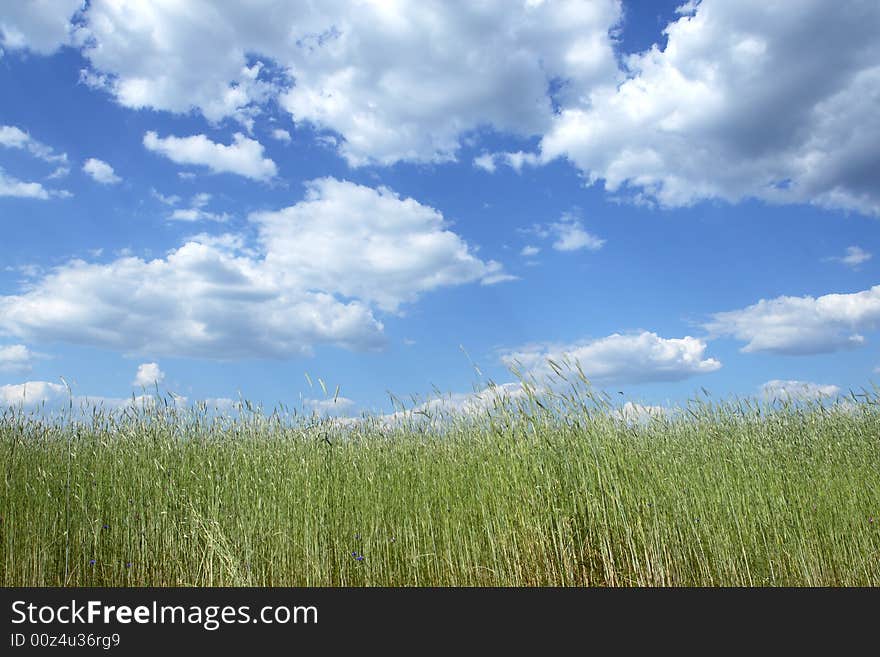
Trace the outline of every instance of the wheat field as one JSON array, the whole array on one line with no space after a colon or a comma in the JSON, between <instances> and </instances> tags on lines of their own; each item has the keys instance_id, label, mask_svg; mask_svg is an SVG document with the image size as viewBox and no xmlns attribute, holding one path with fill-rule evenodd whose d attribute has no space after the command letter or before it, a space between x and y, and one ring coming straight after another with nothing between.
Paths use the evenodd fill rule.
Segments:
<instances>
[{"instance_id":1,"label":"wheat field","mask_svg":"<svg viewBox=\"0 0 880 657\"><path fill-rule=\"evenodd\" d=\"M446 413L428 404L390 416L342 420L304 415L281 407L268 412L243 402L234 412L220 413L201 405L178 408L168 397L115 410L69 407L59 413L8 407L0 418L0 447L4 480L0 501L0 581L5 586L840 586L880 585L880 405L869 391L832 403L694 399L674 411L630 417L587 385L573 385L565 392L538 394L532 386L516 399L500 395L475 413Z\"/></svg>"}]
</instances>

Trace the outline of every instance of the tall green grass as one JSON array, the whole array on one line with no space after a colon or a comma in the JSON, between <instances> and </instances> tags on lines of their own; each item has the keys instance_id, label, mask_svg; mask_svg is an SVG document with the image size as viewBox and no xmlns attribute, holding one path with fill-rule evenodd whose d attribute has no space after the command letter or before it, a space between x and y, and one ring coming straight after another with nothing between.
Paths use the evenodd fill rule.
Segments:
<instances>
[{"instance_id":1,"label":"tall green grass","mask_svg":"<svg viewBox=\"0 0 880 657\"><path fill-rule=\"evenodd\" d=\"M0 419L0 449L4 479L0 499L0 582L5 586L270 586L425 586L880 585L880 408L874 395L841 403L694 402L670 414L643 420L624 417L602 397L575 387L565 394L497 398L480 412L443 415L437 406L395 416L348 422L301 417L281 409L269 414L244 404L234 415L218 415L203 407L180 409L161 401L117 411L68 412L60 416L9 408Z\"/></svg>"}]
</instances>

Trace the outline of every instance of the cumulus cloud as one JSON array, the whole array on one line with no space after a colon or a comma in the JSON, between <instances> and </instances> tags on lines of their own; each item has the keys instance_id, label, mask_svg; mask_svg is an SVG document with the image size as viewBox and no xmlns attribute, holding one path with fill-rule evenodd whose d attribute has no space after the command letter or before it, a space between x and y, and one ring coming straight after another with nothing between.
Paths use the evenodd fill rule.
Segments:
<instances>
[{"instance_id":1,"label":"cumulus cloud","mask_svg":"<svg viewBox=\"0 0 880 657\"><path fill-rule=\"evenodd\" d=\"M106 162L96 158L90 158L83 164L83 171L89 175L94 180L99 183L107 185L116 184L122 180L119 176L115 174L113 167Z\"/></svg>"},{"instance_id":2,"label":"cumulus cloud","mask_svg":"<svg viewBox=\"0 0 880 657\"><path fill-rule=\"evenodd\" d=\"M704 357L707 346L706 341L690 336L679 338L663 338L652 332L644 332L625 335L616 333L603 338L569 344L532 345L502 354L502 362L522 373L540 378L552 375L554 368L549 361L573 367L578 364L586 377L593 383L636 383L662 381L679 381L694 375L709 373L720 369L721 364L717 359Z\"/></svg>"},{"instance_id":3,"label":"cumulus cloud","mask_svg":"<svg viewBox=\"0 0 880 657\"><path fill-rule=\"evenodd\" d=\"M271 134L274 139L287 143L291 142L291 137L290 133L286 130L278 128L280 129L274 129Z\"/></svg>"},{"instance_id":4,"label":"cumulus cloud","mask_svg":"<svg viewBox=\"0 0 880 657\"><path fill-rule=\"evenodd\" d=\"M493 171L500 162L518 169L566 156L591 183L603 182L608 191L674 208L708 199L738 200L751 197L779 203L808 203L880 214L877 180L880 126L874 119L880 100L880 42L876 38L880 4L856 0L840 3L805 0L794 9L758 0L688 2L666 29L667 44L616 59L614 35L624 10L618 0L578 1L449 3L438 0L402 0L393 4L374 2L269 3L262 11L230 3L221 10L204 0L189 3L92 0L83 12L74 39L91 65L82 78L107 91L123 106L186 113L196 110L215 123L230 117L249 129L271 101L287 110L295 122L310 124L353 165L454 160L462 143L484 128L541 139L539 151L483 154L473 164ZM16 16L31 10L14 10L2 25L4 43L12 49L28 42ZM260 154L244 175L264 179L273 175L272 166ZM203 134L187 146L204 151L197 162L220 157ZM65 32L69 10L45 12Z\"/></svg>"},{"instance_id":5,"label":"cumulus cloud","mask_svg":"<svg viewBox=\"0 0 880 657\"><path fill-rule=\"evenodd\" d=\"M5 125L0 127L0 145L10 148L24 148L30 141L29 134L14 126Z\"/></svg>"},{"instance_id":6,"label":"cumulus cloud","mask_svg":"<svg viewBox=\"0 0 880 657\"><path fill-rule=\"evenodd\" d=\"M675 409L668 407L656 405L646 405L627 401L618 409L614 412L614 416L630 424L649 424L652 420L669 418L675 415Z\"/></svg>"},{"instance_id":7,"label":"cumulus cloud","mask_svg":"<svg viewBox=\"0 0 880 657\"><path fill-rule=\"evenodd\" d=\"M54 172L49 175L49 179L61 178L69 173L66 153L57 153L50 147L34 139L25 131L15 126L3 125L0 129L0 146L7 148L23 150L35 157L56 166ZM7 196L25 198L47 199L51 197L69 197L70 193L64 190L48 190L39 182L25 182L7 174L0 167L0 196Z\"/></svg>"},{"instance_id":8,"label":"cumulus cloud","mask_svg":"<svg viewBox=\"0 0 880 657\"><path fill-rule=\"evenodd\" d=\"M0 406L15 406L20 405L32 407L44 403L56 403L67 400L69 396L67 386L43 381L31 381L26 383L4 385L0 386Z\"/></svg>"},{"instance_id":9,"label":"cumulus cloud","mask_svg":"<svg viewBox=\"0 0 880 657\"><path fill-rule=\"evenodd\" d=\"M32 282L17 295L0 296L0 333L30 337L38 341L61 341L112 348L126 352L225 359L244 358L281 358L311 353L313 346L324 344L356 349L377 349L384 344L383 325L373 314L374 308L391 311L435 288L474 282L504 273L499 263L480 260L462 238L450 230L439 212L412 199L403 199L387 188L374 189L331 178L309 182L305 200L281 211L257 213L249 217L257 231L257 244L252 250L241 235L221 237L195 236L163 257L146 260L126 254L106 264L73 260Z\"/></svg>"},{"instance_id":10,"label":"cumulus cloud","mask_svg":"<svg viewBox=\"0 0 880 657\"><path fill-rule=\"evenodd\" d=\"M465 393L453 393L433 398L414 407L410 412L418 412L443 415L448 414L455 414L474 415L486 412L498 406L504 406L519 399L526 397L526 390L520 382L510 382L502 384L493 384L475 392Z\"/></svg>"},{"instance_id":11,"label":"cumulus cloud","mask_svg":"<svg viewBox=\"0 0 880 657\"><path fill-rule=\"evenodd\" d=\"M207 166L213 173L231 173L255 180L267 180L277 175L277 167L272 160L264 156L264 148L258 141L251 139L239 132L234 135L232 144L215 143L202 134L185 137L168 136L163 138L153 131L148 131L143 138L143 144L149 150L162 155L179 164Z\"/></svg>"},{"instance_id":12,"label":"cumulus cloud","mask_svg":"<svg viewBox=\"0 0 880 657\"><path fill-rule=\"evenodd\" d=\"M83 395L77 394L65 385L43 381L29 381L23 383L0 386L0 408L10 406L20 406L27 409L43 407L50 411L56 411L70 404L74 413L98 407L110 410L116 410L126 408L148 408L158 404L158 399L152 395L144 395L125 397L108 397L96 395ZM187 398L175 395L166 401L178 407L187 405ZM214 407L209 403L208 408Z\"/></svg>"},{"instance_id":13,"label":"cumulus cloud","mask_svg":"<svg viewBox=\"0 0 880 657\"><path fill-rule=\"evenodd\" d=\"M354 401L346 397L336 396L338 397L326 399L315 399L307 398L302 401L304 407L319 415L326 416L338 415L343 413L350 412L355 405Z\"/></svg>"},{"instance_id":14,"label":"cumulus cloud","mask_svg":"<svg viewBox=\"0 0 880 657\"><path fill-rule=\"evenodd\" d=\"M539 154L520 151L514 152L503 152L490 154L486 153L482 154L474 159L474 165L491 173L496 171L498 164L504 164L518 172L519 174L524 166L537 166L543 163Z\"/></svg>"},{"instance_id":15,"label":"cumulus cloud","mask_svg":"<svg viewBox=\"0 0 880 657\"><path fill-rule=\"evenodd\" d=\"M136 387L144 387L153 386L157 384L161 384L164 380L165 374L155 362L139 364L134 380L131 384Z\"/></svg>"},{"instance_id":16,"label":"cumulus cloud","mask_svg":"<svg viewBox=\"0 0 880 657\"><path fill-rule=\"evenodd\" d=\"M624 58L627 78L623 83L586 89L578 103L564 106L540 144L543 159L565 156L581 169L590 183L601 181L612 192L629 187L637 197L673 207L713 198L735 202L750 196L772 202L807 202L877 215L880 211L876 171L880 168L880 124L874 119L880 106L880 40L876 39L880 5L870 2L829 3L813 0L792 7L756 0L737 2L708 0L693 4L666 28L667 44Z\"/></svg>"},{"instance_id":17,"label":"cumulus cloud","mask_svg":"<svg viewBox=\"0 0 880 657\"><path fill-rule=\"evenodd\" d=\"M857 269L862 264L873 258L872 254L857 246L849 246L846 250L845 255L828 259L839 262L853 269Z\"/></svg>"},{"instance_id":18,"label":"cumulus cloud","mask_svg":"<svg viewBox=\"0 0 880 657\"><path fill-rule=\"evenodd\" d=\"M202 221L213 221L222 223L228 221L229 215L225 213L214 213L198 208L189 208L185 209L176 209L169 215L169 219L179 221L191 222Z\"/></svg>"},{"instance_id":19,"label":"cumulus cloud","mask_svg":"<svg viewBox=\"0 0 880 657\"><path fill-rule=\"evenodd\" d=\"M880 320L880 284L867 290L849 294L829 294L815 298L810 296L797 297L783 296L768 300L762 299L757 303L743 309L717 313L705 327L714 336L730 336L745 342L743 352L768 352L797 355L827 353L861 346L866 341L860 332L876 329Z\"/></svg>"},{"instance_id":20,"label":"cumulus cloud","mask_svg":"<svg viewBox=\"0 0 880 657\"><path fill-rule=\"evenodd\" d=\"M520 232L534 235L541 238L548 238L553 239L552 248L558 251L574 251L582 249L593 251L599 250L607 241L590 233L585 229L581 220L574 213L564 213L559 221L542 224L535 224L529 228L521 229Z\"/></svg>"},{"instance_id":21,"label":"cumulus cloud","mask_svg":"<svg viewBox=\"0 0 880 657\"><path fill-rule=\"evenodd\" d=\"M178 195L165 195L152 188L150 192L151 196L157 200L161 203L172 207L178 204L182 200Z\"/></svg>"},{"instance_id":22,"label":"cumulus cloud","mask_svg":"<svg viewBox=\"0 0 880 657\"><path fill-rule=\"evenodd\" d=\"M205 193L196 194L191 200L189 208L177 208L167 217L172 220L189 222L204 221L212 221L222 223L229 220L229 215L226 213L217 213L208 211L204 209L210 200L212 195Z\"/></svg>"},{"instance_id":23,"label":"cumulus cloud","mask_svg":"<svg viewBox=\"0 0 880 657\"><path fill-rule=\"evenodd\" d=\"M555 385L528 389L520 381L501 384L491 384L475 392L443 394L416 404L410 408L367 418L366 422L372 422L385 429L391 429L414 422L441 422L455 418L490 414L499 409L509 409L529 404L528 399L536 400L545 407L552 407L561 392L554 390ZM627 402L610 412L611 416L629 424L646 424L655 419L674 418L678 412L678 408ZM341 418L347 426L362 423L361 418ZM572 392L567 389L562 395Z\"/></svg>"},{"instance_id":24,"label":"cumulus cloud","mask_svg":"<svg viewBox=\"0 0 880 657\"><path fill-rule=\"evenodd\" d=\"M474 166L475 166L491 173L496 171L495 154L484 153L475 158L473 162Z\"/></svg>"},{"instance_id":25,"label":"cumulus cloud","mask_svg":"<svg viewBox=\"0 0 880 657\"><path fill-rule=\"evenodd\" d=\"M536 255L540 252L540 248L530 245L525 245L520 252L521 255L527 257L531 257Z\"/></svg>"},{"instance_id":26,"label":"cumulus cloud","mask_svg":"<svg viewBox=\"0 0 880 657\"><path fill-rule=\"evenodd\" d=\"M760 386L761 395L768 401L779 400L817 400L825 398L836 397L841 390L837 385L823 384L794 380L770 380Z\"/></svg>"},{"instance_id":27,"label":"cumulus cloud","mask_svg":"<svg viewBox=\"0 0 880 657\"><path fill-rule=\"evenodd\" d=\"M61 170L68 161L66 153L56 153L53 148L31 137L29 133L15 126L3 125L0 129L0 146L24 150L36 157L46 162L58 165ZM62 177L57 174L58 168L51 177Z\"/></svg>"},{"instance_id":28,"label":"cumulus cloud","mask_svg":"<svg viewBox=\"0 0 880 657\"><path fill-rule=\"evenodd\" d=\"M586 248L593 251L600 249L606 241L587 232L579 221L571 219L550 224L550 230L556 233L557 239L552 243L552 248L559 251L572 251Z\"/></svg>"},{"instance_id":29,"label":"cumulus cloud","mask_svg":"<svg viewBox=\"0 0 880 657\"><path fill-rule=\"evenodd\" d=\"M521 171L524 166L535 166L540 164L540 159L537 154L520 151L515 152L507 152L502 154L501 156L504 162L518 173Z\"/></svg>"},{"instance_id":30,"label":"cumulus cloud","mask_svg":"<svg viewBox=\"0 0 880 657\"><path fill-rule=\"evenodd\" d=\"M40 183L34 182L25 182L8 175L0 167L0 197L4 196L24 198L30 198L46 200L50 197L50 193Z\"/></svg>"},{"instance_id":31,"label":"cumulus cloud","mask_svg":"<svg viewBox=\"0 0 880 657\"><path fill-rule=\"evenodd\" d=\"M267 263L278 272L290 272L302 285L368 301L387 311L394 311L404 302L413 301L422 293L441 287L477 281L496 282L504 276L500 262L481 260L460 236L449 230L441 213L410 198L402 199L390 189L383 187L376 189L330 178L323 178L309 182L305 199L294 206L275 212L255 213L251 218L260 226L260 238L267 253Z\"/></svg>"},{"instance_id":32,"label":"cumulus cloud","mask_svg":"<svg viewBox=\"0 0 880 657\"><path fill-rule=\"evenodd\" d=\"M0 372L26 372L31 369L33 355L25 345L17 344L12 345L0 345Z\"/></svg>"},{"instance_id":33,"label":"cumulus cloud","mask_svg":"<svg viewBox=\"0 0 880 657\"><path fill-rule=\"evenodd\" d=\"M575 98L598 80L613 80L618 75L611 32L622 16L618 0L535 2L448 3L442 0L404 0L394 3L331 0L319 3L274 3L259 11L231 2L220 11L203 0L185 6L172 2L145 4L132 0L92 0L78 35L95 76L105 75L108 89L123 106L186 113L195 108L214 123L229 116L247 123L269 99L275 99L297 120L340 134L338 148L350 164L389 163L401 160L440 161L454 157L464 135L484 126L529 135L541 134L553 117L553 103ZM566 80L551 97L548 88L557 80Z\"/></svg>"},{"instance_id":34,"label":"cumulus cloud","mask_svg":"<svg viewBox=\"0 0 880 657\"><path fill-rule=\"evenodd\" d=\"M222 397L218 398L209 398L211 397L200 400L208 410L216 411L225 413L239 410L241 404L240 400Z\"/></svg>"},{"instance_id":35,"label":"cumulus cloud","mask_svg":"<svg viewBox=\"0 0 880 657\"><path fill-rule=\"evenodd\" d=\"M26 182L9 175L0 166L0 197L6 196L10 197L27 198L45 200L52 198L69 198L73 195L66 190L48 189L38 182Z\"/></svg>"},{"instance_id":36,"label":"cumulus cloud","mask_svg":"<svg viewBox=\"0 0 880 657\"><path fill-rule=\"evenodd\" d=\"M3 14L0 18L0 44L4 49L13 50L27 49L39 54L48 55L69 42L70 20L74 13L82 7L82 0L29 0L4 3Z\"/></svg>"},{"instance_id":37,"label":"cumulus cloud","mask_svg":"<svg viewBox=\"0 0 880 657\"><path fill-rule=\"evenodd\" d=\"M59 267L20 295L0 297L0 329L7 333L32 336L40 341L61 341L106 347L131 352L213 358L280 357L310 353L312 346L320 343L368 349L380 345L382 326L361 302L341 302L331 295L291 285L261 259L257 260L192 240L162 258L147 261L130 255L102 265L75 260Z\"/></svg>"},{"instance_id":38,"label":"cumulus cloud","mask_svg":"<svg viewBox=\"0 0 880 657\"><path fill-rule=\"evenodd\" d=\"M385 414L369 416L365 421L381 428L392 429L413 422L425 422L442 421L456 417L480 415L501 407L505 407L526 397L527 391L519 381L501 384L492 384L478 391L453 393L439 395L416 404L410 408ZM347 417L338 419L344 425L350 426L363 422L360 418Z\"/></svg>"}]
</instances>

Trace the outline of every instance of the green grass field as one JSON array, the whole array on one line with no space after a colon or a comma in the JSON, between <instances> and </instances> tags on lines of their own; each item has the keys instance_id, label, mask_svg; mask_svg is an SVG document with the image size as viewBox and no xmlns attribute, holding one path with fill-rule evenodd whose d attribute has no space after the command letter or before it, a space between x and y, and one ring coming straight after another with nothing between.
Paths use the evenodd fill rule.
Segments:
<instances>
[{"instance_id":1,"label":"green grass field","mask_svg":"<svg viewBox=\"0 0 880 657\"><path fill-rule=\"evenodd\" d=\"M426 413L406 414L397 422L369 420L349 424L244 408L233 416L218 416L200 408L180 410L166 404L58 418L9 408L0 421L0 444L4 482L0 504L0 581L5 586L323 586L425 586L880 585L880 407L871 395L836 404L691 403L674 414L645 421L623 420L600 395L574 389L564 396L497 401L482 413L438 418Z\"/></svg>"}]
</instances>

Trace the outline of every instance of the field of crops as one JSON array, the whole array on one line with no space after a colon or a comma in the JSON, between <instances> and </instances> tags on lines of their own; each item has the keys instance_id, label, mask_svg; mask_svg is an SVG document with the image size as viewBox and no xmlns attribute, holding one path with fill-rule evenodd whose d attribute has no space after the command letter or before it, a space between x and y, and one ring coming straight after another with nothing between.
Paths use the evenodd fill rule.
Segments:
<instances>
[{"instance_id":1,"label":"field of crops","mask_svg":"<svg viewBox=\"0 0 880 657\"><path fill-rule=\"evenodd\" d=\"M603 396L584 390L547 398L533 394L495 401L481 412L448 415L426 411L354 421L318 420L279 410L270 414L244 405L232 414L217 414L203 407L177 408L162 401L115 411L73 409L59 415L9 408L0 420L0 449L4 481L0 499L0 583L5 586L267 585L393 586L880 585L880 407L872 395L832 403L693 402L673 412L635 417L624 415Z\"/></svg>"}]
</instances>

